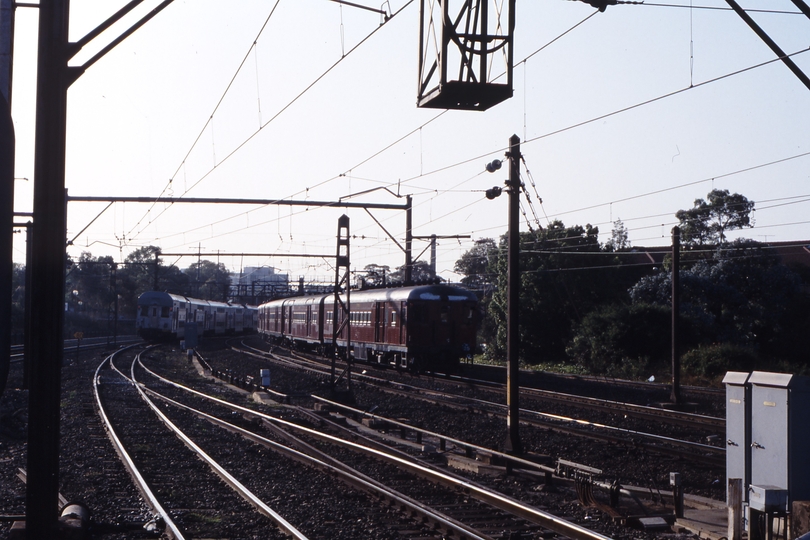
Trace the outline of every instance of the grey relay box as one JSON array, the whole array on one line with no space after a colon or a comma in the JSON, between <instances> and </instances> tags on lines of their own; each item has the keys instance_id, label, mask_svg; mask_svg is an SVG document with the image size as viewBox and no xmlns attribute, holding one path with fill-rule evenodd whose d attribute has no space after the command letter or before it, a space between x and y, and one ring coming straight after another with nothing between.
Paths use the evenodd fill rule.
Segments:
<instances>
[{"instance_id":1,"label":"grey relay box","mask_svg":"<svg viewBox=\"0 0 810 540\"><path fill-rule=\"evenodd\" d=\"M764 512L783 511L787 511L787 504L788 494L787 490L776 486L768 485L761 486L751 485L749 489L749 504L752 509Z\"/></svg>"}]
</instances>

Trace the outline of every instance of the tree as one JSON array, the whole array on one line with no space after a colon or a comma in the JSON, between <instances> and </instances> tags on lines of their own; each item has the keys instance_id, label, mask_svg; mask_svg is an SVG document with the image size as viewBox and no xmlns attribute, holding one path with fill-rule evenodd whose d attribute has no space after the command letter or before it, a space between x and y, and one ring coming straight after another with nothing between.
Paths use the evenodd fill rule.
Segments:
<instances>
[{"instance_id":1,"label":"tree","mask_svg":"<svg viewBox=\"0 0 810 540\"><path fill-rule=\"evenodd\" d=\"M380 265L371 263L365 266L363 272L362 278L365 282L366 286L375 287L386 285L391 271L389 265Z\"/></svg>"},{"instance_id":2,"label":"tree","mask_svg":"<svg viewBox=\"0 0 810 540\"><path fill-rule=\"evenodd\" d=\"M590 225L566 227L562 221L553 221L543 230L520 233L520 326L520 356L522 360L537 363L541 361L558 361L565 358L565 348L571 336L573 325L605 295L613 294L613 288L605 284L613 279L603 275L604 270L587 268L604 266L605 256L600 256L601 248L598 239L598 228ZM506 347L507 321L507 239L502 236L499 249L494 251L492 268L497 274L497 288L489 305L489 315L497 322L496 339L489 344L488 353L496 357L503 357Z\"/></svg>"},{"instance_id":3,"label":"tree","mask_svg":"<svg viewBox=\"0 0 810 540\"><path fill-rule=\"evenodd\" d=\"M160 259L159 260L160 248L155 246L145 246L135 250L128 255L120 266L117 272L119 294L121 295L121 301L119 305L119 312L129 317L134 317L137 304L137 298L144 292L156 289L155 284L157 275L158 290L162 290L159 282L161 274Z\"/></svg>"},{"instance_id":4,"label":"tree","mask_svg":"<svg viewBox=\"0 0 810 540\"><path fill-rule=\"evenodd\" d=\"M203 299L222 301L226 299L230 286L231 278L226 266L221 263L216 263L206 260L201 260L183 271L193 285L193 296Z\"/></svg>"},{"instance_id":5,"label":"tree","mask_svg":"<svg viewBox=\"0 0 810 540\"><path fill-rule=\"evenodd\" d=\"M437 279L440 281L445 281L439 277L434 278L429 262L423 261L416 261L412 263L411 272L411 281L415 283L421 282L425 282ZM403 265L398 267L395 271L390 274L390 283L405 283L405 265Z\"/></svg>"},{"instance_id":6,"label":"tree","mask_svg":"<svg viewBox=\"0 0 810 540\"><path fill-rule=\"evenodd\" d=\"M725 242L725 232L752 226L750 214L754 208L754 202L748 200L745 196L735 193L730 195L728 190L713 189L707 196L707 200L701 199L695 199L693 208L688 210L680 210L675 214L679 221L684 244L700 245L711 244L721 244Z\"/></svg>"},{"instance_id":7,"label":"tree","mask_svg":"<svg viewBox=\"0 0 810 540\"><path fill-rule=\"evenodd\" d=\"M497 275L490 270L490 263L495 261L493 260L498 248L495 242L492 238L483 238L476 241L474 246L463 254L459 260L457 260L454 266L454 271L465 276L460 282L471 287L479 289L484 288L492 283Z\"/></svg>"},{"instance_id":8,"label":"tree","mask_svg":"<svg viewBox=\"0 0 810 540\"><path fill-rule=\"evenodd\" d=\"M12 312L11 316L12 332L12 343L21 342L24 329L25 297L25 266L18 263L13 263L12 274Z\"/></svg>"},{"instance_id":9,"label":"tree","mask_svg":"<svg viewBox=\"0 0 810 540\"><path fill-rule=\"evenodd\" d=\"M681 270L681 316L696 322L695 326L701 329L703 343L725 342L758 348L775 346L785 338L785 329L791 322L794 304L803 300L800 277L782 264L757 242L741 239L717 250L712 260L700 260L690 268ZM661 272L641 279L630 291L633 303L671 304L671 279L669 274Z\"/></svg>"},{"instance_id":10,"label":"tree","mask_svg":"<svg viewBox=\"0 0 810 540\"><path fill-rule=\"evenodd\" d=\"M614 224L611 234L611 238L605 245L605 249L608 251L616 251L630 247L629 236L628 231L621 219L617 219Z\"/></svg>"},{"instance_id":11,"label":"tree","mask_svg":"<svg viewBox=\"0 0 810 540\"><path fill-rule=\"evenodd\" d=\"M671 311L667 306L641 303L631 305L617 304L599 306L587 315L576 325L574 337L567 348L568 355L576 364L583 367L590 373L621 377L635 378L655 372L656 368L667 365L670 351Z\"/></svg>"}]
</instances>

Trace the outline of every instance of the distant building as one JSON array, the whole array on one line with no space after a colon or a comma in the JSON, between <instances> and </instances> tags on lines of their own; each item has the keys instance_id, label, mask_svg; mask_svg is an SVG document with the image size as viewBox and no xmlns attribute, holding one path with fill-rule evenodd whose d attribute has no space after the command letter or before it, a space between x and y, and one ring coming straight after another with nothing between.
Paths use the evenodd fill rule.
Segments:
<instances>
[{"instance_id":1,"label":"distant building","mask_svg":"<svg viewBox=\"0 0 810 540\"><path fill-rule=\"evenodd\" d=\"M272 298L289 295L289 274L276 273L274 268L267 266L260 267L245 267L241 273L231 273L231 291L230 298L241 303L258 304Z\"/></svg>"}]
</instances>

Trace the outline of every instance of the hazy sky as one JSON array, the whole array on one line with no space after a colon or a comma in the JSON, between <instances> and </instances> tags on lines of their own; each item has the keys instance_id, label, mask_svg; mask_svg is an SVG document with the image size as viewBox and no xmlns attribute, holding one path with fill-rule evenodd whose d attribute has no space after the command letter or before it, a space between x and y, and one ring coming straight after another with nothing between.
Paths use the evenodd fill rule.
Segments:
<instances>
[{"instance_id":1,"label":"hazy sky","mask_svg":"<svg viewBox=\"0 0 810 540\"><path fill-rule=\"evenodd\" d=\"M68 95L67 186L71 195L275 198L331 200L378 187L414 197L414 235L470 235L472 239L439 241L437 271L450 280L454 263L475 239L503 235L507 219L507 197L486 201L483 191L506 180L507 170L486 174L485 163L503 156L510 135L518 134L528 170L521 170L541 225L558 218L568 225L597 225L605 242L616 219L624 220L634 246L668 245L675 214L715 188L741 193L756 202L755 227L740 234L760 241L810 240L810 91L779 61L750 69L776 56L722 0L681 0L611 6L601 14L585 3L562 0L516 0L514 97L484 112L417 109L419 1L393 0L382 5L399 14L380 27L380 15L325 0L178 0L92 67L71 88ZM122 258L138 246L159 245L165 253L232 252L277 253L276 257L220 259L231 268L266 265L309 279L335 276L328 260L287 258L284 253L334 253L337 218L345 211L351 219L353 269L373 263L400 266L405 260L399 248L365 211L276 207L116 204L80 235L69 251L75 258L83 251ZM16 211L30 211L32 198L36 48L36 9L17 9L13 109L17 140L16 177ZM755 19L788 54L810 48L810 21L788 0L739 0ZM72 0L71 39L78 39L126 3L122 0ZM104 204L70 203L67 236L73 238L104 209ZM374 217L403 243L405 212L374 210ZM90 46L73 63L81 63L124 29L123 25ZM382 189L354 200L404 204ZM810 75L809 52L792 57ZM14 260L24 262L22 233L15 243ZM165 259L186 268L195 259ZM414 241L415 257L428 245ZM582 21L558 41L543 47ZM158 4L151 0L139 15ZM379 2L355 1L378 8Z\"/></svg>"}]
</instances>

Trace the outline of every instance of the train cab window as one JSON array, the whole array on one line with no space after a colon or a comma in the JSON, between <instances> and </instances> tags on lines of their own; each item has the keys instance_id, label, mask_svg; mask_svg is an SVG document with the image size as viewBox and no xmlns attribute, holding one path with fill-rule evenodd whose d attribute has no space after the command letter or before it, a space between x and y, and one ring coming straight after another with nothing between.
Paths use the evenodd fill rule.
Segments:
<instances>
[{"instance_id":1,"label":"train cab window","mask_svg":"<svg viewBox=\"0 0 810 540\"><path fill-rule=\"evenodd\" d=\"M164 307L161 308L161 317L168 317L169 315L169 307L164 306Z\"/></svg>"},{"instance_id":2,"label":"train cab window","mask_svg":"<svg viewBox=\"0 0 810 540\"><path fill-rule=\"evenodd\" d=\"M447 323L449 320L449 310L448 306L442 306L441 311L440 319L442 323Z\"/></svg>"}]
</instances>

